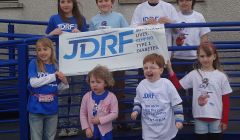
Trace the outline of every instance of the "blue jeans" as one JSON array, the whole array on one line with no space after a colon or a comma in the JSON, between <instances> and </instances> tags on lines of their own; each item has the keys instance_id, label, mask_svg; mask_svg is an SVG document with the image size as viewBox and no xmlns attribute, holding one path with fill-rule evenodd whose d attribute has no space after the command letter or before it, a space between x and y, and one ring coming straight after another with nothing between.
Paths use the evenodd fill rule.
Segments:
<instances>
[{"instance_id":1,"label":"blue jeans","mask_svg":"<svg viewBox=\"0 0 240 140\"><path fill-rule=\"evenodd\" d=\"M220 122L220 120L217 120L209 122L202 121L198 119L195 119L195 132L196 134L200 134L215 133L221 133Z\"/></svg>"},{"instance_id":2,"label":"blue jeans","mask_svg":"<svg viewBox=\"0 0 240 140\"><path fill-rule=\"evenodd\" d=\"M29 122L30 126L31 140L54 140L56 133L57 127L58 117L57 113L56 115L51 115L37 114L29 113Z\"/></svg>"}]
</instances>

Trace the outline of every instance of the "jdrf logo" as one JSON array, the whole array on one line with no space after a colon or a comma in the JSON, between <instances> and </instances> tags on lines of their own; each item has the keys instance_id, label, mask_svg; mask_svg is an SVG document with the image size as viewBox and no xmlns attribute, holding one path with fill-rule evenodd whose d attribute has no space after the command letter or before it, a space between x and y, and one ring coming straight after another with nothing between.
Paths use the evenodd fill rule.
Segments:
<instances>
[{"instance_id":1,"label":"jdrf logo","mask_svg":"<svg viewBox=\"0 0 240 140\"><path fill-rule=\"evenodd\" d=\"M144 93L143 98L146 98L144 99L148 98L153 99L154 95L154 93Z\"/></svg>"},{"instance_id":2,"label":"jdrf logo","mask_svg":"<svg viewBox=\"0 0 240 140\"><path fill-rule=\"evenodd\" d=\"M66 54L63 56L65 60L66 59L72 59L76 57L78 53L80 56L78 57L82 59L86 59L93 58L91 59L102 58L110 55L106 53L109 52L111 57L112 56L113 56L125 53L124 52L124 47L125 45L133 42L133 39L126 39L127 37L128 36L133 34L133 30L129 30L127 31L121 32L117 35L109 34L101 36L100 39L94 38L95 37L82 38L75 40L73 40L69 41L69 45L72 46L72 53L70 54ZM80 51L80 53L77 52Z\"/></svg>"},{"instance_id":3,"label":"jdrf logo","mask_svg":"<svg viewBox=\"0 0 240 140\"><path fill-rule=\"evenodd\" d=\"M58 24L58 27L62 30L71 30L78 27L76 27L76 24L74 24L64 23L62 24Z\"/></svg>"}]
</instances>

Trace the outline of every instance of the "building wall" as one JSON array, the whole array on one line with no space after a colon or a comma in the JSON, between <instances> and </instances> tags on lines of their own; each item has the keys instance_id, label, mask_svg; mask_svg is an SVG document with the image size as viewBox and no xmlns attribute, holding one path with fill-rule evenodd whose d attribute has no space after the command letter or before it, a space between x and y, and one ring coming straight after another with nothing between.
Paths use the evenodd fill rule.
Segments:
<instances>
[{"instance_id":1,"label":"building wall","mask_svg":"<svg viewBox=\"0 0 240 140\"><path fill-rule=\"evenodd\" d=\"M0 18L7 19L35 20L38 21L48 21L49 17L53 14L57 13L57 0L19 0L19 2L23 4L23 8L8 8L0 9ZM205 2L196 3L195 10L201 12L205 17L207 22L211 22L218 21L216 22L227 21L240 21L240 9L239 11L240 4L240 0L205 0ZM82 11L84 16L89 20L95 15L98 11L95 0L78 0L81 4L80 8ZM119 5L117 0L114 5L114 10L121 12L125 16L129 23L130 23L133 12L137 4L123 4ZM33 26L20 25L16 27L16 32L24 32L38 34L43 34L46 27L40 26L39 27ZM237 33L224 33L224 35L221 33L213 33L211 37L218 39L230 39L228 40L235 39L233 40L239 39L239 35ZM0 24L0 31L7 31L6 27ZM229 38L226 38L226 34L228 34L227 37ZM177 7L176 4L173 5Z\"/></svg>"}]
</instances>

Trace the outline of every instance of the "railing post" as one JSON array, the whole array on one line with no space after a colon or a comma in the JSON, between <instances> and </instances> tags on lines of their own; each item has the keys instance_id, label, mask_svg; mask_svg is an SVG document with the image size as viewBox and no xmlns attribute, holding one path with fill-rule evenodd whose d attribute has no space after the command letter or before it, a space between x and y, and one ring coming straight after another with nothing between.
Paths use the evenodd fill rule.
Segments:
<instances>
[{"instance_id":1,"label":"railing post","mask_svg":"<svg viewBox=\"0 0 240 140\"><path fill-rule=\"evenodd\" d=\"M18 87L19 99L20 99L19 103L19 107L20 129L20 140L28 140L29 138L29 131L27 106L28 96L27 84L28 82L27 74L28 68L27 70L28 60L28 48L27 44L21 44L17 46L18 48Z\"/></svg>"},{"instance_id":2,"label":"railing post","mask_svg":"<svg viewBox=\"0 0 240 140\"><path fill-rule=\"evenodd\" d=\"M8 52L9 50L9 59L15 59L15 47L9 47ZM10 72L9 76L15 77L16 76L15 67L16 66L10 66L9 68ZM10 23L8 25L8 33L14 34L15 33L14 29L14 25ZM12 37L8 37L8 40L14 40L14 38Z\"/></svg>"}]
</instances>

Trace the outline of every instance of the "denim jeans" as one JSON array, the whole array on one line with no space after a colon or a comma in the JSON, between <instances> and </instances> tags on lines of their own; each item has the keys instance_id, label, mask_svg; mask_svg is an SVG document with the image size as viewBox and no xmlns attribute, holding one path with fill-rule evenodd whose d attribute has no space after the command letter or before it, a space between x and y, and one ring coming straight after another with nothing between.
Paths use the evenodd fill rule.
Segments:
<instances>
[{"instance_id":1,"label":"denim jeans","mask_svg":"<svg viewBox=\"0 0 240 140\"><path fill-rule=\"evenodd\" d=\"M36 114L30 113L29 114L29 122L30 126L31 140L54 140L56 133L57 128L58 116L57 114L53 115Z\"/></svg>"},{"instance_id":2,"label":"denim jeans","mask_svg":"<svg viewBox=\"0 0 240 140\"><path fill-rule=\"evenodd\" d=\"M209 122L202 121L198 119L195 119L195 132L196 134L200 134L215 133L221 133L221 128L219 127L220 125L220 120L217 120Z\"/></svg>"}]
</instances>

